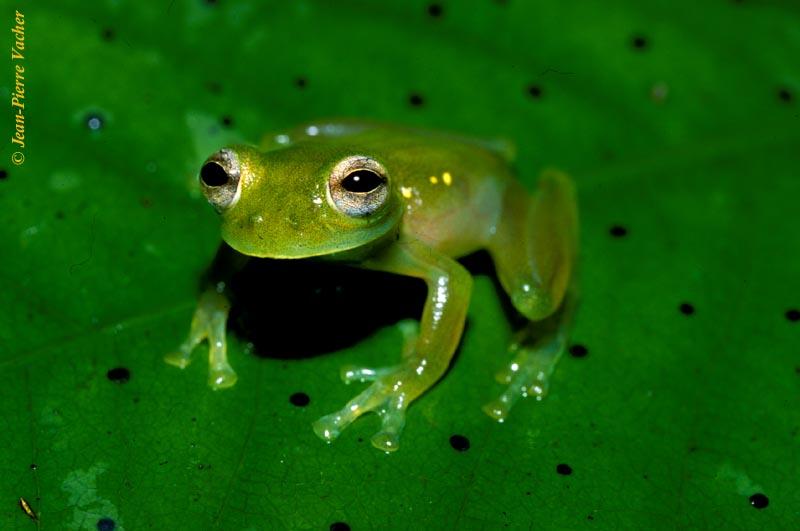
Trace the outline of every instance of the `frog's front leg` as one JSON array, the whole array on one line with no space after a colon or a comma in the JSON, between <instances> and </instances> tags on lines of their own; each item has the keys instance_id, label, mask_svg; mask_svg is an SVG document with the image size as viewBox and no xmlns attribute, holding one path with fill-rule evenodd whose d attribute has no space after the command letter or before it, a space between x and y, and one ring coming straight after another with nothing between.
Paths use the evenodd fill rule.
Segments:
<instances>
[{"instance_id":1,"label":"frog's front leg","mask_svg":"<svg viewBox=\"0 0 800 531\"><path fill-rule=\"evenodd\" d=\"M317 420L313 426L318 436L329 442L336 438L344 428L363 414L372 411L382 418L382 429L371 438L373 446L386 452L397 450L407 407L438 380L446 370L460 340L468 307L472 283L471 275L456 261L416 241L394 243L379 255L364 262L362 267L421 278L427 282L428 294L417 334L413 327L403 324L401 329L406 337L406 344L401 362L397 365L384 368L344 368L342 374L344 381L373 381L369 387L350 401L340 410Z\"/></svg>"},{"instance_id":2,"label":"frog's front leg","mask_svg":"<svg viewBox=\"0 0 800 531\"><path fill-rule=\"evenodd\" d=\"M193 316L188 337L175 351L165 356L166 362L182 369L191 364L191 355L196 346L206 338L209 343L209 368L208 385L216 390L233 386L237 380L237 375L230 365L227 358L226 325L230 308L230 304L224 292L228 281L232 275L243 266L248 259L224 244L220 248L211 267L208 272L204 281L208 286L201 295Z\"/></svg>"},{"instance_id":3,"label":"frog's front leg","mask_svg":"<svg viewBox=\"0 0 800 531\"><path fill-rule=\"evenodd\" d=\"M209 288L201 296L193 317L188 338L179 346L178 350L165 356L165 362L183 369L191 363L191 353L198 344L206 338L209 342L209 372L208 385L214 389L221 389L233 386L237 380L237 376L227 360L226 337L226 324L230 306L226 297L214 288Z\"/></svg>"}]
</instances>

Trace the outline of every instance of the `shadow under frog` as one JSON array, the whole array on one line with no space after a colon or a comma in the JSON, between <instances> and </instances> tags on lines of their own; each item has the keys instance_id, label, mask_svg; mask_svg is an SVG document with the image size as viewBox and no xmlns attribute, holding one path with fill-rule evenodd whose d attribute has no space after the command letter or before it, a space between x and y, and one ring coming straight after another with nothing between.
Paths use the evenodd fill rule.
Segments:
<instances>
[{"instance_id":1,"label":"shadow under frog","mask_svg":"<svg viewBox=\"0 0 800 531\"><path fill-rule=\"evenodd\" d=\"M417 320L426 298L426 286L416 279L380 272L356 269L339 264L300 260L291 262L268 259L252 259L239 271L229 270L234 250L222 243L213 262L200 281L200 293L210 284L224 283L224 295L232 302L227 328L244 341L253 344L252 354L260 358L294 360L326 355L358 344L381 329L407 319ZM490 258L486 252L477 252L460 260L474 276L480 275L490 277L500 295L504 314L514 328L522 328L527 322L514 308L507 296L503 293ZM460 346L451 363L457 361ZM467 319L465 333L471 324Z\"/></svg>"},{"instance_id":2,"label":"shadow under frog","mask_svg":"<svg viewBox=\"0 0 800 531\"><path fill-rule=\"evenodd\" d=\"M381 329L405 319L417 319L426 297L425 285L416 279L372 271L364 271L333 263L324 263L308 260L290 261L252 258L241 271L231 273L225 267L233 251L224 243L201 283L201 293L210 283L225 282L225 294L232 304L227 327L243 340L253 344L253 354L261 358L300 359L328 354L355 345Z\"/></svg>"}]
</instances>

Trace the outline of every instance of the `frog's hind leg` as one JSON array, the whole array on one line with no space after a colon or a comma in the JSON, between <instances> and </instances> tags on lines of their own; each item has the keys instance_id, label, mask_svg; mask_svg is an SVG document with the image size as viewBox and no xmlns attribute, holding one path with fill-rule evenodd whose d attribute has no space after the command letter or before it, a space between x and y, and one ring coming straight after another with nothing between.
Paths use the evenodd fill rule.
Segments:
<instances>
[{"instance_id":1,"label":"frog's hind leg","mask_svg":"<svg viewBox=\"0 0 800 531\"><path fill-rule=\"evenodd\" d=\"M483 408L487 414L502 422L515 402L521 398L532 395L542 400L547 391L549 378L566 345L568 327L577 297L573 277L574 264L577 251L577 213L572 182L567 175L555 170L546 170L541 176L537 192L532 199L514 185L505 193L502 218L488 246L501 284L510 297L512 304L529 322L518 334L510 349L515 357L505 370L498 374L497 380L508 385L506 391Z\"/></svg>"},{"instance_id":2,"label":"frog's hind leg","mask_svg":"<svg viewBox=\"0 0 800 531\"><path fill-rule=\"evenodd\" d=\"M226 337L226 323L230 306L228 300L214 288L209 288L201 296L196 310L193 317L188 337L179 347L177 351L170 353L164 358L167 363L183 369L190 364L192 351L204 338L209 340L209 376L208 383L214 390L232 387L237 382L237 376L227 360Z\"/></svg>"}]
</instances>

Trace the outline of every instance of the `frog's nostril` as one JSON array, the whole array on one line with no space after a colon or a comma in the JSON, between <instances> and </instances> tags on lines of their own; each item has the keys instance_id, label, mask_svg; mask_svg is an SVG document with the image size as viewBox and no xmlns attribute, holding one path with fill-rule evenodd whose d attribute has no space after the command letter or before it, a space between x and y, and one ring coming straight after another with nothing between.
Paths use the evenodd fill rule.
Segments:
<instances>
[{"instance_id":1,"label":"frog's nostril","mask_svg":"<svg viewBox=\"0 0 800 531\"><path fill-rule=\"evenodd\" d=\"M205 164L202 168L200 174L200 178L204 184L210 187L215 187L225 185L229 180L229 176L223 167L216 162L211 161Z\"/></svg>"}]
</instances>

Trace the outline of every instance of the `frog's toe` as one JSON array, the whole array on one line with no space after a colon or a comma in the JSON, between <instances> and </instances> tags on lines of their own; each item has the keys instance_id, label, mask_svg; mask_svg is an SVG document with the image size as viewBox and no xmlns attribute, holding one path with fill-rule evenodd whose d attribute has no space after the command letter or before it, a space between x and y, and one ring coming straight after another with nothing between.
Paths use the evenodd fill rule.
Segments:
<instances>
[{"instance_id":1,"label":"frog's toe","mask_svg":"<svg viewBox=\"0 0 800 531\"><path fill-rule=\"evenodd\" d=\"M341 412L337 412L322 417L312 423L312 428L316 435L325 441L330 443L340 435L341 431L346 424L343 425Z\"/></svg>"},{"instance_id":2,"label":"frog's toe","mask_svg":"<svg viewBox=\"0 0 800 531\"><path fill-rule=\"evenodd\" d=\"M179 351L174 351L164 356L164 361L169 364L178 368L183 369L187 367L191 362L191 358L181 351L177 350Z\"/></svg>"},{"instance_id":3,"label":"frog's toe","mask_svg":"<svg viewBox=\"0 0 800 531\"><path fill-rule=\"evenodd\" d=\"M367 367L361 367L353 365L346 365L341 368L340 372L340 376L343 382L347 384L354 382L373 382L391 373L397 369L396 367L375 368Z\"/></svg>"},{"instance_id":4,"label":"frog's toe","mask_svg":"<svg viewBox=\"0 0 800 531\"><path fill-rule=\"evenodd\" d=\"M482 410L489 416L500 423L504 422L510 410L510 405L503 399L506 398L502 396L482 406Z\"/></svg>"},{"instance_id":5,"label":"frog's toe","mask_svg":"<svg viewBox=\"0 0 800 531\"><path fill-rule=\"evenodd\" d=\"M192 329L188 337L175 351L171 352L164 356L164 361L169 364L182 369L186 368L192 362L192 353L194 349L206 335L205 330L201 327L193 324Z\"/></svg>"},{"instance_id":6,"label":"frog's toe","mask_svg":"<svg viewBox=\"0 0 800 531\"><path fill-rule=\"evenodd\" d=\"M495 373L494 379L498 383L502 384L506 384L510 382L511 377L511 373L508 369L504 369Z\"/></svg>"},{"instance_id":7,"label":"frog's toe","mask_svg":"<svg viewBox=\"0 0 800 531\"><path fill-rule=\"evenodd\" d=\"M511 363L495 373L494 378L497 383L504 384L509 384L519 368L517 363L513 362ZM512 344L509 348L509 352L516 357L520 348L518 344Z\"/></svg>"},{"instance_id":8,"label":"frog's toe","mask_svg":"<svg viewBox=\"0 0 800 531\"><path fill-rule=\"evenodd\" d=\"M219 390L232 387L238 381L238 376L229 364L224 364L211 368L209 371L208 385L215 390Z\"/></svg>"},{"instance_id":9,"label":"frog's toe","mask_svg":"<svg viewBox=\"0 0 800 531\"><path fill-rule=\"evenodd\" d=\"M548 385L546 378L543 377L543 373L539 373L540 378L534 376L532 379L526 378L526 375L520 375L514 378L503 393L499 397L483 406L483 411L488 415L499 422L503 422L514 404L521 398L525 398L529 396L534 396L537 400L541 400L546 396Z\"/></svg>"},{"instance_id":10,"label":"frog's toe","mask_svg":"<svg viewBox=\"0 0 800 531\"><path fill-rule=\"evenodd\" d=\"M351 400L340 410L322 417L313 423L313 429L318 436L327 442L333 442L347 426L364 413L371 411L381 404L382 398L373 390L380 382L375 382L367 389Z\"/></svg>"},{"instance_id":11,"label":"frog's toe","mask_svg":"<svg viewBox=\"0 0 800 531\"><path fill-rule=\"evenodd\" d=\"M382 410L378 412L382 420L382 426L380 431L371 437L371 442L374 447L385 452L392 452L397 450L399 446L400 435L405 423L405 409L402 404L402 400L391 400Z\"/></svg>"}]
</instances>

